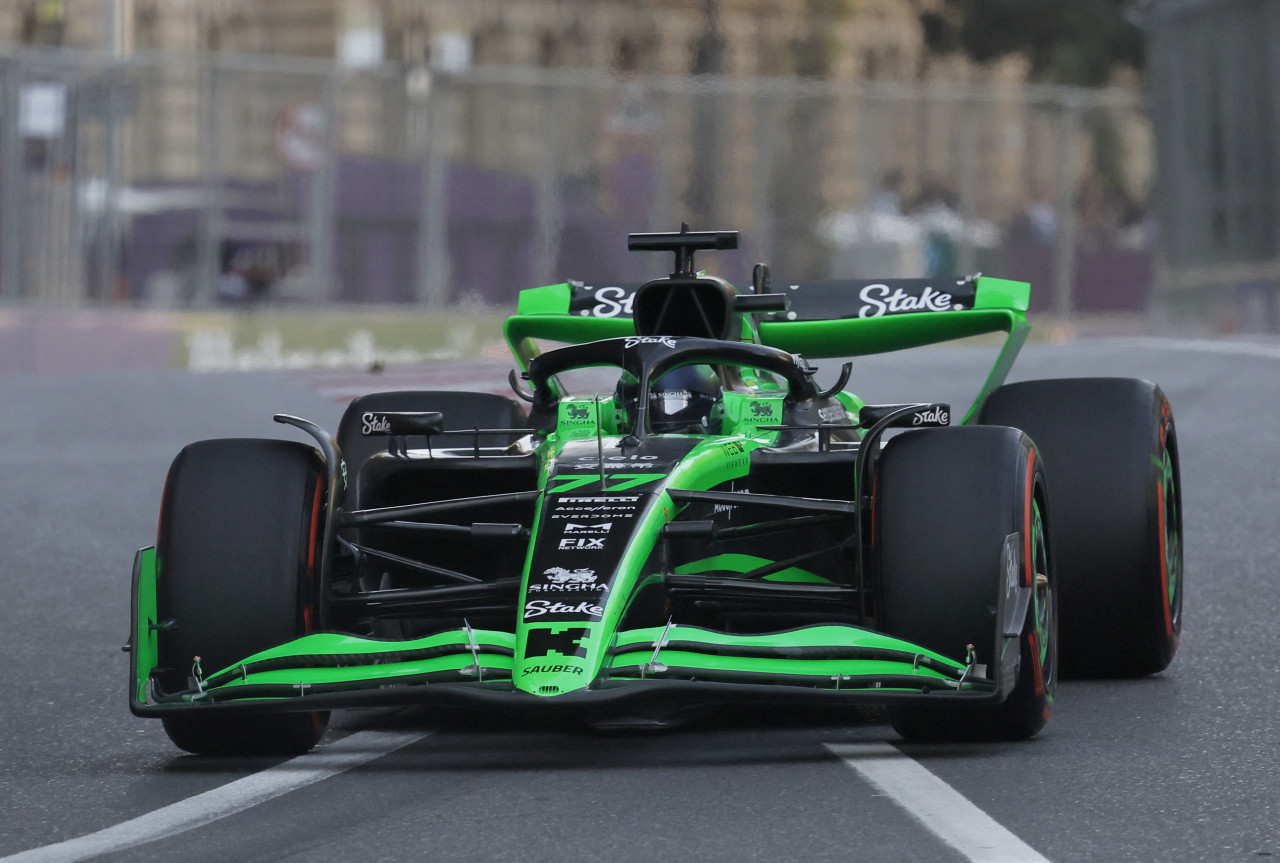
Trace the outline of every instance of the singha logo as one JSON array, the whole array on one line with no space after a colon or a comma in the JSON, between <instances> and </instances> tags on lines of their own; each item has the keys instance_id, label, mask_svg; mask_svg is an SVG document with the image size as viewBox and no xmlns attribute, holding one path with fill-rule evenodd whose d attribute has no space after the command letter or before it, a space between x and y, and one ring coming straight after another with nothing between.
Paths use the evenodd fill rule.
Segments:
<instances>
[{"instance_id":1,"label":"singha logo","mask_svg":"<svg viewBox=\"0 0 1280 863\"><path fill-rule=\"evenodd\" d=\"M594 583L596 579L595 570L587 568L580 568L572 571L559 567L553 567L542 573L548 580L556 584L579 583Z\"/></svg>"}]
</instances>

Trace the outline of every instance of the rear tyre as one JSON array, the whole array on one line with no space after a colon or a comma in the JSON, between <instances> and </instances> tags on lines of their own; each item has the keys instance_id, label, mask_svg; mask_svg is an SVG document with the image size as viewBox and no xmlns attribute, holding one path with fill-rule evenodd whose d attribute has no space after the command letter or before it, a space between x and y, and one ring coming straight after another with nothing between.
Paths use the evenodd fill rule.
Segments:
<instances>
[{"instance_id":1,"label":"rear tyre","mask_svg":"<svg viewBox=\"0 0 1280 863\"><path fill-rule=\"evenodd\" d=\"M1014 426L1028 433L1043 455L1051 489L1052 535L1062 590L1062 673L1079 677L1133 677L1159 672L1168 666L1177 650L1182 620L1183 578L1180 479L1176 430L1169 402L1156 384L1121 377L1032 381L1008 385L993 391L979 414L980 423Z\"/></svg>"},{"instance_id":2,"label":"rear tyre","mask_svg":"<svg viewBox=\"0 0 1280 863\"><path fill-rule=\"evenodd\" d=\"M162 689L183 690L197 655L206 676L256 652L291 640L311 630L319 600L316 574L323 521L324 481L321 462L312 448L298 443L270 440L230 439L197 442L181 450L168 475L157 543L157 603L160 620L174 619L175 627L162 633L158 647ZM196 754L296 754L309 750L321 739L328 721L328 712L228 715L196 712L163 718L165 730L178 747Z\"/></svg>"},{"instance_id":3,"label":"rear tyre","mask_svg":"<svg viewBox=\"0 0 1280 863\"><path fill-rule=\"evenodd\" d=\"M978 705L949 702L890 706L889 719L895 731L910 740L1017 740L1037 734L1049 719L1057 680L1057 639L1055 582L1048 540L1045 483L1040 460L1030 439L1014 428L965 428L921 430L900 435L886 444L877 474L875 494L876 545L879 559L884 632L962 661L968 645L974 645L976 662L995 669L998 624L995 617L1005 576L1000 562L1007 536L1017 533L1022 551L1021 585L1034 588L1020 642L1018 676L1012 693L998 705Z\"/></svg>"}]
</instances>

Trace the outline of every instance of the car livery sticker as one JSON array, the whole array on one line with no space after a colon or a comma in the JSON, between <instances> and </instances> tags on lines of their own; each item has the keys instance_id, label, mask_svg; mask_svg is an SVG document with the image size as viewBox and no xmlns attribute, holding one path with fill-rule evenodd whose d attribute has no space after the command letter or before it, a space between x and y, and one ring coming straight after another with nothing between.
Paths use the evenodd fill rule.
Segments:
<instances>
[{"instance_id":1,"label":"car livery sticker","mask_svg":"<svg viewBox=\"0 0 1280 863\"><path fill-rule=\"evenodd\" d=\"M684 437L671 439L650 438L640 445L622 446L615 441L567 440L556 456L541 507L537 538L527 571L521 618L526 623L573 621L592 623L600 621L614 589L613 580L621 560L630 548L646 508L658 498L662 482L698 444L698 440Z\"/></svg>"},{"instance_id":2,"label":"car livery sticker","mask_svg":"<svg viewBox=\"0 0 1280 863\"><path fill-rule=\"evenodd\" d=\"M636 290L640 287L640 283L621 283L623 284L570 282L570 314L586 317L617 318L632 318L632 306Z\"/></svg>"},{"instance_id":3,"label":"car livery sticker","mask_svg":"<svg viewBox=\"0 0 1280 863\"><path fill-rule=\"evenodd\" d=\"M590 474L574 476L558 476L550 479L546 490L550 495L585 490L594 483L597 489L607 492L615 492L628 490L651 483L663 478L666 474L654 473L615 473L607 472L607 477L602 484L600 474Z\"/></svg>"},{"instance_id":4,"label":"car livery sticker","mask_svg":"<svg viewBox=\"0 0 1280 863\"><path fill-rule=\"evenodd\" d=\"M569 675L580 676L587 673L581 660L587 656L591 630L587 627L558 625L542 626L529 626L525 640L524 661L520 668L522 675Z\"/></svg>"},{"instance_id":5,"label":"car livery sticker","mask_svg":"<svg viewBox=\"0 0 1280 863\"><path fill-rule=\"evenodd\" d=\"M791 282L780 288L790 297L789 311L770 314L769 321L822 320L860 318L865 319L912 313L961 311L974 309L976 300L976 279L887 279L874 281Z\"/></svg>"},{"instance_id":6,"label":"car livery sticker","mask_svg":"<svg viewBox=\"0 0 1280 863\"><path fill-rule=\"evenodd\" d=\"M611 579L629 544L643 508L640 495L605 495L579 495L549 498L544 506L540 535L546 539L535 549L526 583L522 619L529 623L569 621L594 622L601 619L612 588Z\"/></svg>"},{"instance_id":7,"label":"car livery sticker","mask_svg":"<svg viewBox=\"0 0 1280 863\"><path fill-rule=\"evenodd\" d=\"M924 279L840 280L816 282L785 282L775 278L775 291L788 294L791 303L788 311L769 314L768 321L870 318L920 312L947 312L973 309L976 301L976 278L950 279ZM631 318L635 292L641 286L637 283L622 284L570 282L570 314L583 317Z\"/></svg>"}]
</instances>

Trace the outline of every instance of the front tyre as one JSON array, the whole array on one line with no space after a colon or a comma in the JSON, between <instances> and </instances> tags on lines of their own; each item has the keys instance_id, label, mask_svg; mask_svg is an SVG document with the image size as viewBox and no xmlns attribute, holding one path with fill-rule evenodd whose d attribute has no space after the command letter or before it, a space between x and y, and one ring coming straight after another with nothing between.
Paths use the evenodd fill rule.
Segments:
<instances>
[{"instance_id":1,"label":"front tyre","mask_svg":"<svg viewBox=\"0 0 1280 863\"><path fill-rule=\"evenodd\" d=\"M1057 607L1047 525L1046 486L1040 459L1029 438L1016 429L965 427L907 432L887 443L877 472L875 492L875 540L880 569L883 631L955 659L964 659L968 644L975 646L977 662L994 669L998 626L995 615L1006 574L1000 564L1007 537L1015 533L1021 550L1020 584L1034 589L1019 642L1020 658L1015 686L1005 701L991 706L940 700L933 704L891 705L888 716L895 731L910 740L1012 740L1030 738L1042 729L1050 715L1057 679Z\"/></svg>"},{"instance_id":2,"label":"front tyre","mask_svg":"<svg viewBox=\"0 0 1280 863\"><path fill-rule=\"evenodd\" d=\"M325 485L322 464L312 448L299 443L273 440L227 439L197 442L184 448L172 464L166 484L157 545L157 603L160 620L175 620L175 627L161 633L159 644L160 686L169 691L183 690L197 655L206 676L254 653L294 639L310 631L317 612L319 541L323 532ZM318 744L328 722L328 712L231 715L196 708L163 719L164 727L172 742L185 751L204 755L298 754Z\"/></svg>"}]
</instances>

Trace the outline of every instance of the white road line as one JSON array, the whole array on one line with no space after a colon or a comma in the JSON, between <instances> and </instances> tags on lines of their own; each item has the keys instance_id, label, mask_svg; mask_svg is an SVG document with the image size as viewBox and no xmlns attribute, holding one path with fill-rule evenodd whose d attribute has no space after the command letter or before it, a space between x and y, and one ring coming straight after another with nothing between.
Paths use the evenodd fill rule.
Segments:
<instances>
[{"instance_id":1,"label":"white road line","mask_svg":"<svg viewBox=\"0 0 1280 863\"><path fill-rule=\"evenodd\" d=\"M1049 863L1046 859L927 769L888 743L861 743L857 744L826 744L827 748L900 806L947 845L957 850L973 863Z\"/></svg>"},{"instance_id":2,"label":"white road line","mask_svg":"<svg viewBox=\"0 0 1280 863\"><path fill-rule=\"evenodd\" d=\"M354 768L422 739L430 732L387 732L367 730L352 735L276 766L97 832L73 839L0 858L0 863L71 863L145 844L199 827Z\"/></svg>"}]
</instances>

